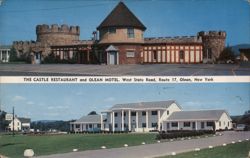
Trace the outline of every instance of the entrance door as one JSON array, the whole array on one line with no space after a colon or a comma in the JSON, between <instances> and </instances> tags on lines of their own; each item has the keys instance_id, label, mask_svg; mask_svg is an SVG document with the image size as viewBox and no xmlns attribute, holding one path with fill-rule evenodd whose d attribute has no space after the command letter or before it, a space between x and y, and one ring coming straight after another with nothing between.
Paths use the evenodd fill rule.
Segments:
<instances>
[{"instance_id":1,"label":"entrance door","mask_svg":"<svg viewBox=\"0 0 250 158\"><path fill-rule=\"evenodd\" d=\"M136 124L134 123L131 124L132 128L131 131L134 132L135 132L136 126Z\"/></svg>"},{"instance_id":2,"label":"entrance door","mask_svg":"<svg viewBox=\"0 0 250 158\"><path fill-rule=\"evenodd\" d=\"M41 53L40 52L36 52L34 58L35 64L40 64L41 58Z\"/></svg>"},{"instance_id":3,"label":"entrance door","mask_svg":"<svg viewBox=\"0 0 250 158\"><path fill-rule=\"evenodd\" d=\"M117 52L113 51L111 52L109 52L109 64L112 65L117 65Z\"/></svg>"}]
</instances>

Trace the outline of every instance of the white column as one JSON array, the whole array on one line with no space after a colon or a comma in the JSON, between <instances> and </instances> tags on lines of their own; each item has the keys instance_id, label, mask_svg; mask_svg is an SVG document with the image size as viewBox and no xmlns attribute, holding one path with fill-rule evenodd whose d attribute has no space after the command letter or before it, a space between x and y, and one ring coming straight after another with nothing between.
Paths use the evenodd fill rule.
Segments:
<instances>
[{"instance_id":1,"label":"white column","mask_svg":"<svg viewBox=\"0 0 250 158\"><path fill-rule=\"evenodd\" d=\"M198 122L196 120L195 125L196 132L198 129Z\"/></svg>"},{"instance_id":2,"label":"white column","mask_svg":"<svg viewBox=\"0 0 250 158\"><path fill-rule=\"evenodd\" d=\"M158 131L160 131L160 110L158 110Z\"/></svg>"},{"instance_id":3,"label":"white column","mask_svg":"<svg viewBox=\"0 0 250 158\"><path fill-rule=\"evenodd\" d=\"M124 131L124 110L122 110L122 114L121 112L122 116L121 118L122 120L122 131Z\"/></svg>"},{"instance_id":4,"label":"white column","mask_svg":"<svg viewBox=\"0 0 250 158\"><path fill-rule=\"evenodd\" d=\"M101 125L101 130L103 130L103 116L101 112L101 123L100 121Z\"/></svg>"},{"instance_id":5,"label":"white column","mask_svg":"<svg viewBox=\"0 0 250 158\"><path fill-rule=\"evenodd\" d=\"M177 122L178 128L179 131L180 123L181 122Z\"/></svg>"},{"instance_id":6,"label":"white column","mask_svg":"<svg viewBox=\"0 0 250 158\"><path fill-rule=\"evenodd\" d=\"M131 110L129 110L128 113L128 126L130 132L131 130Z\"/></svg>"},{"instance_id":7,"label":"white column","mask_svg":"<svg viewBox=\"0 0 250 158\"><path fill-rule=\"evenodd\" d=\"M139 122L138 116L139 114L137 110L136 113L136 130L138 133L139 124L138 120Z\"/></svg>"},{"instance_id":8,"label":"white column","mask_svg":"<svg viewBox=\"0 0 250 158\"><path fill-rule=\"evenodd\" d=\"M114 133L115 129L115 112L112 112L112 130Z\"/></svg>"},{"instance_id":9,"label":"white column","mask_svg":"<svg viewBox=\"0 0 250 158\"><path fill-rule=\"evenodd\" d=\"M148 120L149 122L148 117L148 111L146 111L146 129L147 131L149 127L149 123Z\"/></svg>"}]
</instances>

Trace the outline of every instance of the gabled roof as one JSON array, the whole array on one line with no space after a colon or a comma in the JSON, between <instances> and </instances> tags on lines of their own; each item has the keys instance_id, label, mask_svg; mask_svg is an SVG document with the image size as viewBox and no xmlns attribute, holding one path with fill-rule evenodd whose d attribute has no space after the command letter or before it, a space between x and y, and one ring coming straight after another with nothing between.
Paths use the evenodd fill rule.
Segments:
<instances>
[{"instance_id":1,"label":"gabled roof","mask_svg":"<svg viewBox=\"0 0 250 158\"><path fill-rule=\"evenodd\" d=\"M138 109L136 110L143 109L148 109L167 108L173 104L174 103L176 103L179 108L182 108L173 100L170 100L166 101L161 101L147 102L131 103L121 104L117 104L110 108L109 110L122 109Z\"/></svg>"},{"instance_id":2,"label":"gabled roof","mask_svg":"<svg viewBox=\"0 0 250 158\"><path fill-rule=\"evenodd\" d=\"M118 51L118 50L115 46L111 45L106 49L106 52L113 51Z\"/></svg>"},{"instance_id":3,"label":"gabled roof","mask_svg":"<svg viewBox=\"0 0 250 158\"><path fill-rule=\"evenodd\" d=\"M26 118L18 117L18 120L22 123L30 123L31 121L31 119L30 118Z\"/></svg>"},{"instance_id":4,"label":"gabled roof","mask_svg":"<svg viewBox=\"0 0 250 158\"><path fill-rule=\"evenodd\" d=\"M103 21L97 28L98 30L102 28L113 27L131 27L140 28L138 29L146 30L146 28L142 23L129 9L123 2L119 2L119 3L111 12Z\"/></svg>"},{"instance_id":5,"label":"gabled roof","mask_svg":"<svg viewBox=\"0 0 250 158\"><path fill-rule=\"evenodd\" d=\"M231 119L227 111L223 110L204 110L200 111L182 111L174 112L170 115L166 121L181 121L198 120L209 120L214 121L219 120L223 113L226 113L230 119Z\"/></svg>"},{"instance_id":6,"label":"gabled roof","mask_svg":"<svg viewBox=\"0 0 250 158\"><path fill-rule=\"evenodd\" d=\"M101 121L101 115L86 115L88 116L83 116L79 119L74 122L75 123L100 123ZM107 117L103 116L103 120L104 119Z\"/></svg>"}]
</instances>

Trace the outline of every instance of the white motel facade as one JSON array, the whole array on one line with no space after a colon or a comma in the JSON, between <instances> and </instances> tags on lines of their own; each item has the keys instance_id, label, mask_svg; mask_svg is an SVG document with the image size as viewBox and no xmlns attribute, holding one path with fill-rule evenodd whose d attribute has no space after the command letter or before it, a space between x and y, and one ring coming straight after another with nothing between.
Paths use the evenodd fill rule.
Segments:
<instances>
[{"instance_id":1,"label":"white motel facade","mask_svg":"<svg viewBox=\"0 0 250 158\"><path fill-rule=\"evenodd\" d=\"M167 101L143 102L137 103L117 104L105 111L101 112L101 115L95 117L101 119L90 119L94 116L85 116L75 122L71 122L71 131L78 132L89 131L92 129L87 130L82 127L86 127L85 123L90 123L97 126L97 123L100 131L106 131L113 132L120 131L141 132L160 131L183 130L226 130L232 128L232 121L227 111L225 110L210 110L188 111L183 111L181 106L177 102L173 100Z\"/></svg>"}]
</instances>

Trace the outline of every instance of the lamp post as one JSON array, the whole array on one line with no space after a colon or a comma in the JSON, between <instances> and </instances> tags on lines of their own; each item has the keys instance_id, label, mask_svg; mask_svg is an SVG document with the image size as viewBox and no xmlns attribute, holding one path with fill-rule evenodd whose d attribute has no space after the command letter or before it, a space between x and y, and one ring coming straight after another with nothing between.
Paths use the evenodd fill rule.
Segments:
<instances>
[{"instance_id":1,"label":"lamp post","mask_svg":"<svg viewBox=\"0 0 250 158\"><path fill-rule=\"evenodd\" d=\"M12 130L12 134L13 138L15 134L14 131L14 125L15 127L14 120L15 120L14 115L14 107L13 105L13 110L12 123L12 127L13 125Z\"/></svg>"}]
</instances>

